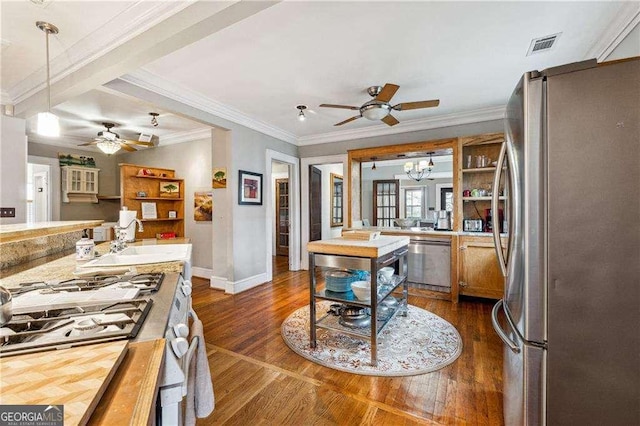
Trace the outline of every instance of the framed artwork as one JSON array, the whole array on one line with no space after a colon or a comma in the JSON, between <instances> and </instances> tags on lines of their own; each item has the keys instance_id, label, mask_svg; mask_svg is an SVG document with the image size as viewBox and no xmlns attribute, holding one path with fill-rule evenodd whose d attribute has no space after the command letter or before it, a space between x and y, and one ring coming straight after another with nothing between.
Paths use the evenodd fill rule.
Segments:
<instances>
[{"instance_id":1,"label":"framed artwork","mask_svg":"<svg viewBox=\"0 0 640 426\"><path fill-rule=\"evenodd\" d=\"M212 196L212 192L209 191L205 192L194 192L194 221L212 221L212 213L213 207Z\"/></svg>"},{"instance_id":2,"label":"framed artwork","mask_svg":"<svg viewBox=\"0 0 640 426\"><path fill-rule=\"evenodd\" d=\"M226 188L227 184L227 175L226 168L214 168L212 172L212 188L215 189Z\"/></svg>"},{"instance_id":3,"label":"framed artwork","mask_svg":"<svg viewBox=\"0 0 640 426\"><path fill-rule=\"evenodd\" d=\"M59 163L60 166L79 166L86 167L95 168L96 166L94 157L74 154L58 153Z\"/></svg>"},{"instance_id":4,"label":"framed artwork","mask_svg":"<svg viewBox=\"0 0 640 426\"><path fill-rule=\"evenodd\" d=\"M263 176L262 174L239 170L238 203L241 205L262 205L262 189L263 185L262 182Z\"/></svg>"},{"instance_id":5,"label":"framed artwork","mask_svg":"<svg viewBox=\"0 0 640 426\"><path fill-rule=\"evenodd\" d=\"M179 198L180 194L180 182L164 182L163 180L160 184L160 196L163 197L175 198Z\"/></svg>"}]
</instances>

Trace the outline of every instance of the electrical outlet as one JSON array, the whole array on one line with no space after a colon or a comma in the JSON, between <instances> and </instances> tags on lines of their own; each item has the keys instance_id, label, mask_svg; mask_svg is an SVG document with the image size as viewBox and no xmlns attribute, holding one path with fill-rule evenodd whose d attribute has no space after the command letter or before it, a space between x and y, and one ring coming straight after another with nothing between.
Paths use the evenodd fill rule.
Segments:
<instances>
[{"instance_id":1,"label":"electrical outlet","mask_svg":"<svg viewBox=\"0 0 640 426\"><path fill-rule=\"evenodd\" d=\"M15 208L6 207L2 207L1 209L0 207L0 217L15 217Z\"/></svg>"}]
</instances>

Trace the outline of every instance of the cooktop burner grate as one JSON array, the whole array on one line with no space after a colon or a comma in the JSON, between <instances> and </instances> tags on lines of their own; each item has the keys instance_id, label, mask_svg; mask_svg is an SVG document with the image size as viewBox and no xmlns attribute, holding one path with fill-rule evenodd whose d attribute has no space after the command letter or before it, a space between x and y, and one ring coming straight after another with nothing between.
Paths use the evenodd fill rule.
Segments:
<instances>
[{"instance_id":1,"label":"cooktop burner grate","mask_svg":"<svg viewBox=\"0 0 640 426\"><path fill-rule=\"evenodd\" d=\"M152 302L148 297L117 302L95 303L59 309L39 310L14 315L9 323L0 328L0 357L40 351L50 349L55 349L129 338L134 338L138 333L152 306Z\"/></svg>"},{"instance_id":2,"label":"cooktop burner grate","mask_svg":"<svg viewBox=\"0 0 640 426\"><path fill-rule=\"evenodd\" d=\"M148 273L146 274L105 275L101 275L84 278L74 278L63 281L46 281L21 283L17 288L9 289L13 296L21 295L29 292L38 290L42 294L52 294L58 292L72 292L94 290L101 288L115 287L120 288L138 288L141 293L157 292L164 278L164 273Z\"/></svg>"}]
</instances>

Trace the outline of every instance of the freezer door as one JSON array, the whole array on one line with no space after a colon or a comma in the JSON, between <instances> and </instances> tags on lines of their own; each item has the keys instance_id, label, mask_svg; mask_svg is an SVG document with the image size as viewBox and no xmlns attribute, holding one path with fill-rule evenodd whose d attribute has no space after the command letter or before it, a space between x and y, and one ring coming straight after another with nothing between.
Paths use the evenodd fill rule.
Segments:
<instances>
[{"instance_id":1,"label":"freezer door","mask_svg":"<svg viewBox=\"0 0 640 426\"><path fill-rule=\"evenodd\" d=\"M506 153L509 177L508 203L510 216L508 256L506 266L505 291L505 309L509 314L522 338L527 342L544 343L546 339L546 312L545 307L546 295L544 277L544 220L545 216L544 191L543 131L545 110L544 105L544 84L541 78L528 73L523 76L514 91L507 105L505 125Z\"/></svg>"},{"instance_id":2,"label":"freezer door","mask_svg":"<svg viewBox=\"0 0 640 426\"><path fill-rule=\"evenodd\" d=\"M547 351L541 347L526 344L515 330L506 312L501 314L502 301L499 301L493 309L492 318L494 328L505 344L503 360L503 413L506 426L539 426L545 424L544 414L545 410L545 373Z\"/></svg>"}]
</instances>

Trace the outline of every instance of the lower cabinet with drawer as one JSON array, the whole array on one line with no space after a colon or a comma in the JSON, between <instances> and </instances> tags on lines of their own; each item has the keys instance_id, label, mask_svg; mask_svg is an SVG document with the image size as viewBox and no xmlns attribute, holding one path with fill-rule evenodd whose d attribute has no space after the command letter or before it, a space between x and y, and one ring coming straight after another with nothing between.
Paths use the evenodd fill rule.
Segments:
<instances>
[{"instance_id":1,"label":"lower cabinet with drawer","mask_svg":"<svg viewBox=\"0 0 640 426\"><path fill-rule=\"evenodd\" d=\"M495 246L492 238L488 236L460 236L459 241L459 294L464 295L496 299L502 298L504 289L504 278L502 275L495 251Z\"/></svg>"}]
</instances>

